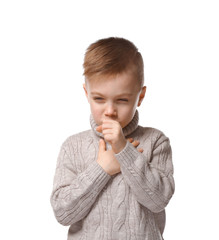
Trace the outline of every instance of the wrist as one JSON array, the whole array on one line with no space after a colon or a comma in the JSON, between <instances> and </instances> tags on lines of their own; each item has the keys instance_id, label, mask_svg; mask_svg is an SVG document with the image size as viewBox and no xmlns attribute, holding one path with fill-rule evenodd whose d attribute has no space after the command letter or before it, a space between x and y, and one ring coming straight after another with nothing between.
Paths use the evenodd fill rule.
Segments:
<instances>
[{"instance_id":1,"label":"wrist","mask_svg":"<svg viewBox=\"0 0 219 240\"><path fill-rule=\"evenodd\" d=\"M117 154L123 150L125 147L127 142L124 138L124 140L122 140L118 143L112 145L112 149L115 154Z\"/></svg>"}]
</instances>

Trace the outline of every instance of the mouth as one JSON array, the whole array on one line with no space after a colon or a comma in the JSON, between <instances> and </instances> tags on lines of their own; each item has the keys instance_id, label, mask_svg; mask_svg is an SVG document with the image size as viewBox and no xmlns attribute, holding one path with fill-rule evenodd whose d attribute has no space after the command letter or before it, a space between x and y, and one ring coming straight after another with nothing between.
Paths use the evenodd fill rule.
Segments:
<instances>
[{"instance_id":1,"label":"mouth","mask_svg":"<svg viewBox=\"0 0 219 240\"><path fill-rule=\"evenodd\" d=\"M116 121L120 123L118 119L117 118L113 118L107 117L101 120L101 122L102 124L104 120L111 120Z\"/></svg>"}]
</instances>

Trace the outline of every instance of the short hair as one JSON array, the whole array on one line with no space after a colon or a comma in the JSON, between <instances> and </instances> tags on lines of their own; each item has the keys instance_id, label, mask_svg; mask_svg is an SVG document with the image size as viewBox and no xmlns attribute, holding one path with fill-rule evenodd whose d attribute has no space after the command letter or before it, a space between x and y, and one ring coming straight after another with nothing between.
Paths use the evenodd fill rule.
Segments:
<instances>
[{"instance_id":1,"label":"short hair","mask_svg":"<svg viewBox=\"0 0 219 240\"><path fill-rule=\"evenodd\" d=\"M143 59L140 53L135 45L130 41L126 39L122 38L114 37L107 38L101 39L91 44L87 49L84 59L83 68L84 66L84 71L83 75L89 79L96 76L101 75L105 75L112 76L118 74L124 73L125 71L130 70L133 72L134 76L139 81L141 88L144 83L144 66Z\"/></svg>"}]
</instances>

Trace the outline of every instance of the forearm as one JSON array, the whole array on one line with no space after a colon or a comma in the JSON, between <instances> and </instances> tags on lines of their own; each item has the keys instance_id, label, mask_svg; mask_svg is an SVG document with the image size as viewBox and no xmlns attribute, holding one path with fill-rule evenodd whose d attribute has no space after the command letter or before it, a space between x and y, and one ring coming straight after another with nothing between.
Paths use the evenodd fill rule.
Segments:
<instances>
[{"instance_id":1,"label":"forearm","mask_svg":"<svg viewBox=\"0 0 219 240\"><path fill-rule=\"evenodd\" d=\"M95 162L94 162L83 172L77 176L69 182L69 180L65 181L66 177L61 176L65 170L61 169L58 169L54 182L54 189L51 198L51 202L57 221L64 225L70 225L81 220L86 216L96 199L98 195L109 180L110 176L104 172L102 168Z\"/></svg>"},{"instance_id":2,"label":"forearm","mask_svg":"<svg viewBox=\"0 0 219 240\"><path fill-rule=\"evenodd\" d=\"M125 180L135 195L137 200L143 205L153 212L160 212L165 208L174 192L174 182L172 174L173 174L171 158L171 149L167 149L168 147L166 146L166 152L161 154L157 153L155 157L150 154L147 154L147 150L144 148L144 154L140 153L129 143L127 143L126 147L119 154L115 154L120 164L121 171L123 175ZM152 157L157 158L162 158L160 159L154 159L162 165L164 165L163 168L158 166L160 165L153 164L153 159L151 160Z\"/></svg>"}]
</instances>

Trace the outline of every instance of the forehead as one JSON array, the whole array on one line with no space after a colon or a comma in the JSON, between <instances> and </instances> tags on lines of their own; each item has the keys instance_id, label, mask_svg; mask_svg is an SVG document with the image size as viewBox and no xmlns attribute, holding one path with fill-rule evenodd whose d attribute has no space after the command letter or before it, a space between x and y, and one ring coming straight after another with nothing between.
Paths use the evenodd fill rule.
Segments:
<instances>
[{"instance_id":1,"label":"forehead","mask_svg":"<svg viewBox=\"0 0 219 240\"><path fill-rule=\"evenodd\" d=\"M133 74L126 72L123 73L111 76L102 75L93 77L92 79L86 79L86 83L88 90L88 91L93 92L112 92L112 91L116 93L121 94L125 92L130 94L139 89L139 83L133 75Z\"/></svg>"}]
</instances>

